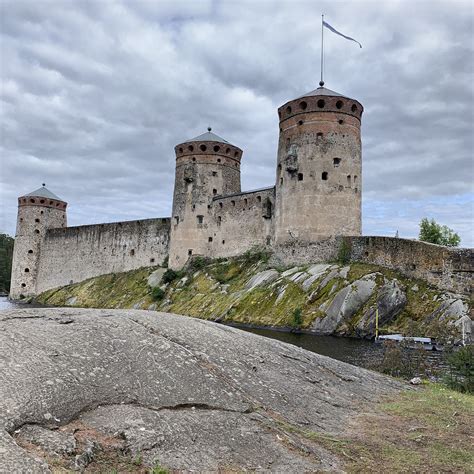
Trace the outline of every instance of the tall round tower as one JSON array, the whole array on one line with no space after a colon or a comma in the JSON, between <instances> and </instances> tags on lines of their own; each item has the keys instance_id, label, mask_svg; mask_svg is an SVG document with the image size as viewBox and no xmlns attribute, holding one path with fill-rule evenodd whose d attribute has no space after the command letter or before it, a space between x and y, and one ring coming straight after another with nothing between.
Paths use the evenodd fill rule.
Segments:
<instances>
[{"instance_id":1,"label":"tall round tower","mask_svg":"<svg viewBox=\"0 0 474 474\"><path fill-rule=\"evenodd\" d=\"M275 239L277 243L295 240L310 242L323 237L335 235L361 235L361 145L360 130L363 107L358 101L351 99L321 86L315 90L288 102L278 109L280 128L276 183L275 222Z\"/></svg>"},{"instance_id":2,"label":"tall round tower","mask_svg":"<svg viewBox=\"0 0 474 474\"><path fill-rule=\"evenodd\" d=\"M208 132L175 146L176 160L176 167L172 217L169 262L170 268L180 269L191 255L208 255L209 250L208 233L207 229L213 225L212 219L212 198L217 195L237 193L241 191L240 172L240 163L242 155L242 150L213 133L209 127Z\"/></svg>"},{"instance_id":3,"label":"tall round tower","mask_svg":"<svg viewBox=\"0 0 474 474\"><path fill-rule=\"evenodd\" d=\"M41 251L41 245L47 229L67 227L66 212L67 203L47 189L44 184L41 188L18 198L18 212L16 232L13 255L10 295L12 300L35 295L38 268Z\"/></svg>"}]
</instances>

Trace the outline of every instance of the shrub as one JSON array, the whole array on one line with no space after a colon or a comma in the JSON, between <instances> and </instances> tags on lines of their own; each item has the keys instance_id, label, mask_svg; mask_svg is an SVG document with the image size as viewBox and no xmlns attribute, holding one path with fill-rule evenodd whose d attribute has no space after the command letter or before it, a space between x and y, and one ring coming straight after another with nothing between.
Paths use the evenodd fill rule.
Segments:
<instances>
[{"instance_id":1,"label":"shrub","mask_svg":"<svg viewBox=\"0 0 474 474\"><path fill-rule=\"evenodd\" d=\"M177 279L181 277L181 273L174 270L168 268L163 275L161 279L161 283L165 284L170 283Z\"/></svg>"},{"instance_id":2,"label":"shrub","mask_svg":"<svg viewBox=\"0 0 474 474\"><path fill-rule=\"evenodd\" d=\"M153 288L152 287L151 293L152 300L157 302L163 300L165 293L161 288L157 287Z\"/></svg>"},{"instance_id":3,"label":"shrub","mask_svg":"<svg viewBox=\"0 0 474 474\"><path fill-rule=\"evenodd\" d=\"M259 247L254 247L242 254L242 259L247 263L251 264L253 263L262 262L267 263L271 256L271 252L267 250L263 249Z\"/></svg>"},{"instance_id":4,"label":"shrub","mask_svg":"<svg viewBox=\"0 0 474 474\"><path fill-rule=\"evenodd\" d=\"M337 260L339 264L345 265L345 264L349 263L351 254L351 248L347 240L343 239L340 245L338 252Z\"/></svg>"},{"instance_id":5,"label":"shrub","mask_svg":"<svg viewBox=\"0 0 474 474\"><path fill-rule=\"evenodd\" d=\"M166 256L161 266L164 267L168 267L169 261L169 256Z\"/></svg>"},{"instance_id":6,"label":"shrub","mask_svg":"<svg viewBox=\"0 0 474 474\"><path fill-rule=\"evenodd\" d=\"M297 308L293 311L292 318L292 326L295 328L300 328L302 324L303 320L302 316L302 312L301 308Z\"/></svg>"},{"instance_id":7,"label":"shrub","mask_svg":"<svg viewBox=\"0 0 474 474\"><path fill-rule=\"evenodd\" d=\"M474 346L470 345L470 346L463 347L447 355L448 374L445 378L445 383L451 388L458 391L468 393L474 393Z\"/></svg>"},{"instance_id":8,"label":"shrub","mask_svg":"<svg viewBox=\"0 0 474 474\"><path fill-rule=\"evenodd\" d=\"M200 256L196 256L189 261L188 268L189 273L193 273L205 267L208 263L208 259L205 258Z\"/></svg>"}]
</instances>

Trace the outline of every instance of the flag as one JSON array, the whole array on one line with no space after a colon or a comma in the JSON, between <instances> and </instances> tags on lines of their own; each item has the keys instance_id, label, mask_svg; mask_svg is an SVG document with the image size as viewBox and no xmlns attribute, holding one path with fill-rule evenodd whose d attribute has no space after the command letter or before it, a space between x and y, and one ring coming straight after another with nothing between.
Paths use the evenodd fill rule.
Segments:
<instances>
[{"instance_id":1,"label":"flag","mask_svg":"<svg viewBox=\"0 0 474 474\"><path fill-rule=\"evenodd\" d=\"M356 40L341 33L334 28L325 21L323 21L323 25L331 31L339 35L348 40L349 40L356 42L362 49L362 45Z\"/></svg>"}]
</instances>

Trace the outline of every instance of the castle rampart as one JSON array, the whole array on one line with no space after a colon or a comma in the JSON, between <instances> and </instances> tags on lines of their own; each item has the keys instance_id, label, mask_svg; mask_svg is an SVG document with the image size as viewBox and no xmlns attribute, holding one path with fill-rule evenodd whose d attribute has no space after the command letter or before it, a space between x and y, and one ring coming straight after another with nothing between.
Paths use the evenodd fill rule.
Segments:
<instances>
[{"instance_id":1,"label":"castle rampart","mask_svg":"<svg viewBox=\"0 0 474 474\"><path fill-rule=\"evenodd\" d=\"M150 219L73 227L51 229L46 232L41 248L41 259L39 267L36 291L40 293L49 289L73 283L104 274L126 271L147 266L160 265L168 255L170 222L169 218Z\"/></svg>"}]
</instances>

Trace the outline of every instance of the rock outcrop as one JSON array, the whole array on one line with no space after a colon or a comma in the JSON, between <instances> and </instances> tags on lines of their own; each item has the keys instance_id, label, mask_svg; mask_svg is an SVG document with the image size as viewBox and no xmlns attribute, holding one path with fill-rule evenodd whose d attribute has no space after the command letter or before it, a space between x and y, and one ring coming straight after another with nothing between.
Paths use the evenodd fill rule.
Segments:
<instances>
[{"instance_id":1,"label":"rock outcrop","mask_svg":"<svg viewBox=\"0 0 474 474\"><path fill-rule=\"evenodd\" d=\"M91 310L67 308L5 311L0 314L0 464L5 472L50 472L50 464L80 470L107 453L118 452L122 463L125 454L149 467L160 465L168 469L205 471L214 470L270 470L278 472L303 472L340 469L339 460L315 441L318 434L338 434L346 422L367 404L404 387L390 378L276 341L206 321L158 312L126 310Z\"/></svg>"}]
</instances>

